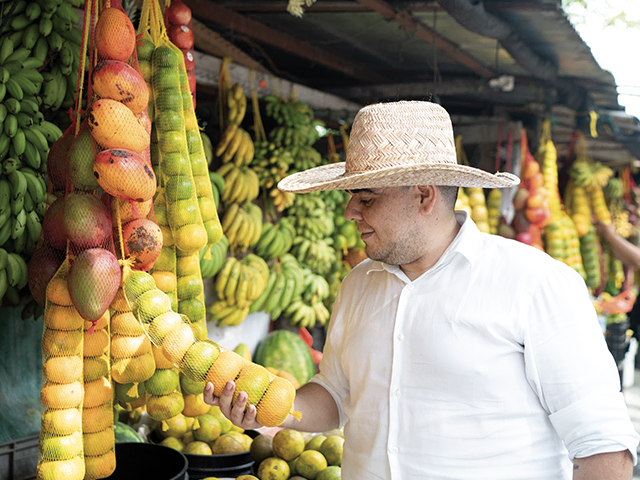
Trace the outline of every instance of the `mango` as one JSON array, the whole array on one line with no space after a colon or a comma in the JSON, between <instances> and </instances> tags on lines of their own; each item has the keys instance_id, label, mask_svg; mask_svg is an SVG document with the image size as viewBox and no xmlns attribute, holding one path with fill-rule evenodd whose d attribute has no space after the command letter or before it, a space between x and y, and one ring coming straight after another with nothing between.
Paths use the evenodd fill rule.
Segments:
<instances>
[{"instance_id":1,"label":"mango","mask_svg":"<svg viewBox=\"0 0 640 480\"><path fill-rule=\"evenodd\" d=\"M138 120L135 114L125 105L118 101L104 98L93 103L88 116L88 123L93 139L104 149L120 148L140 154L150 146L150 134Z\"/></svg>"},{"instance_id":2,"label":"mango","mask_svg":"<svg viewBox=\"0 0 640 480\"><path fill-rule=\"evenodd\" d=\"M67 280L70 296L77 310L84 319L91 321L97 321L104 313L114 298L121 282L121 270L117 259L113 253L102 248L91 248L81 252L73 261L70 266Z\"/></svg>"},{"instance_id":3,"label":"mango","mask_svg":"<svg viewBox=\"0 0 640 480\"><path fill-rule=\"evenodd\" d=\"M126 200L133 200L137 202L144 202L151 199L156 191L156 178L150 164L141 155L129 150L115 148L102 151L97 156L93 162L93 176L102 189L114 197Z\"/></svg>"},{"instance_id":4,"label":"mango","mask_svg":"<svg viewBox=\"0 0 640 480\"><path fill-rule=\"evenodd\" d=\"M102 245L109 238L112 229L111 220L108 208L97 198L91 194L76 192L72 192L66 196L62 218L62 224L64 232L71 243L78 247L85 248L90 248Z\"/></svg>"},{"instance_id":5,"label":"mango","mask_svg":"<svg viewBox=\"0 0 640 480\"><path fill-rule=\"evenodd\" d=\"M68 153L66 167L68 180L75 190L93 191L99 189L99 185L92 172L92 166L94 159L94 152L92 139L88 128L82 128L76 137L71 146Z\"/></svg>"},{"instance_id":6,"label":"mango","mask_svg":"<svg viewBox=\"0 0 640 480\"><path fill-rule=\"evenodd\" d=\"M125 225L122 232L125 257L130 258L134 260L133 269L147 271L151 269L159 255L162 248L163 240L162 233L159 226L153 221L146 219L137 219L130 222Z\"/></svg>"},{"instance_id":7,"label":"mango","mask_svg":"<svg viewBox=\"0 0 640 480\"><path fill-rule=\"evenodd\" d=\"M116 60L103 60L97 64L93 71L91 81L94 93L101 98L107 98L119 101L127 106L136 115L144 111L147 107L149 99L149 93L147 85L141 74L127 63Z\"/></svg>"},{"instance_id":8,"label":"mango","mask_svg":"<svg viewBox=\"0 0 640 480\"><path fill-rule=\"evenodd\" d=\"M135 48L136 44L136 38L135 29L131 21L123 11L114 7L103 9L99 16L95 29L94 36L95 45L99 55L104 59L110 59L124 61L128 60Z\"/></svg>"},{"instance_id":9,"label":"mango","mask_svg":"<svg viewBox=\"0 0 640 480\"><path fill-rule=\"evenodd\" d=\"M54 190L64 192L66 189L66 176L67 154L74 140L74 134L71 132L62 136L51 145L46 161L47 175L48 180L52 183Z\"/></svg>"}]
</instances>

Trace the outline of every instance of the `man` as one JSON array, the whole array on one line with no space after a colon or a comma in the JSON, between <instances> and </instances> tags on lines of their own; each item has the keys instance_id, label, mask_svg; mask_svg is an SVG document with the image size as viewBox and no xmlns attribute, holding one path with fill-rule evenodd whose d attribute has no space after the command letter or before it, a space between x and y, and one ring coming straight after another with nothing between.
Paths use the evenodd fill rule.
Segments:
<instances>
[{"instance_id":1,"label":"man","mask_svg":"<svg viewBox=\"0 0 640 480\"><path fill-rule=\"evenodd\" d=\"M301 192L346 188L352 195L344 216L357 223L369 258L351 271L342 284L329 325L320 374L297 392L294 409L303 413L300 423L289 416L282 427L318 432L344 425L343 478L348 480L391 479L510 480L631 479L638 439L627 413L615 364L606 346L583 280L571 268L524 244L480 232L464 212L453 212L458 186L511 187L520 181L507 173L490 174L474 168L457 165L451 122L444 108L427 102L398 102L364 107L354 121L345 164L332 164L292 175L279 183L282 190ZM247 406L245 392L232 407L233 382L229 382L220 398L213 397L210 383L205 390L205 402L219 405L225 415L242 428L256 428L255 406Z\"/></svg>"}]
</instances>

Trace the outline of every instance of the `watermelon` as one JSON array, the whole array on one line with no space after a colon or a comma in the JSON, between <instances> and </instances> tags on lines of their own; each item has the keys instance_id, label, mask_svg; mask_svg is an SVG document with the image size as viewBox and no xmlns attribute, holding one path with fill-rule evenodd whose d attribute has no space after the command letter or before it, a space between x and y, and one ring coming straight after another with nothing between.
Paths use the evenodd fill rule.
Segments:
<instances>
[{"instance_id":1,"label":"watermelon","mask_svg":"<svg viewBox=\"0 0 640 480\"><path fill-rule=\"evenodd\" d=\"M119 421L115 423L114 434L115 432L115 443L144 443L139 435L133 428L126 424Z\"/></svg>"},{"instance_id":2,"label":"watermelon","mask_svg":"<svg viewBox=\"0 0 640 480\"><path fill-rule=\"evenodd\" d=\"M275 330L270 333L258 344L253 361L265 367L272 367L278 370L283 370L293 375L298 381L301 386L307 383L315 374L315 365L308 347L304 341L296 334L287 330Z\"/></svg>"}]
</instances>

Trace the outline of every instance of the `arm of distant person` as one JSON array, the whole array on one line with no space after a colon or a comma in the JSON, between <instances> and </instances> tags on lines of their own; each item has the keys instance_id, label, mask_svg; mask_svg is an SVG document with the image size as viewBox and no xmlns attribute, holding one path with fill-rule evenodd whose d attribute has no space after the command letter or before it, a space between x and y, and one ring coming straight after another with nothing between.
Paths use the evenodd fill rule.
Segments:
<instances>
[{"instance_id":1,"label":"arm of distant person","mask_svg":"<svg viewBox=\"0 0 640 480\"><path fill-rule=\"evenodd\" d=\"M593 223L597 234L607 242L614 256L628 266L636 269L640 269L640 248L632 244L617 233L613 225L607 225L600 221L601 220L594 219Z\"/></svg>"},{"instance_id":2,"label":"arm of distant person","mask_svg":"<svg viewBox=\"0 0 640 480\"><path fill-rule=\"evenodd\" d=\"M292 410L300 412L302 416L300 422L290 414L281 426L285 428L292 428L300 431L315 432L328 431L339 427L339 414L335 401L329 392L318 383L308 383L297 390ZM210 382L205 386L204 395L204 400L207 404L219 406L222 413L236 426L248 430L263 427L256 420L256 407L252 405L246 406L247 395L244 391L240 393L235 405L231 405L235 388L234 382L227 382L226 386L220 397L215 397L213 393L213 386Z\"/></svg>"},{"instance_id":3,"label":"arm of distant person","mask_svg":"<svg viewBox=\"0 0 640 480\"><path fill-rule=\"evenodd\" d=\"M633 462L631 454L627 449L623 451L599 454L583 458L575 458L573 462L573 480L631 480L633 475Z\"/></svg>"}]
</instances>

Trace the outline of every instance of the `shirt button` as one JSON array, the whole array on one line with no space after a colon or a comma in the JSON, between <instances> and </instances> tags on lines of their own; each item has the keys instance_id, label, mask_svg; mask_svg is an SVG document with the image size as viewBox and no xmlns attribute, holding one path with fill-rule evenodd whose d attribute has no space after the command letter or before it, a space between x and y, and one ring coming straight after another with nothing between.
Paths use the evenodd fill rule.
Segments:
<instances>
[{"instance_id":1,"label":"shirt button","mask_svg":"<svg viewBox=\"0 0 640 480\"><path fill-rule=\"evenodd\" d=\"M401 392L398 388L394 393L396 397L399 397L401 394Z\"/></svg>"},{"instance_id":2,"label":"shirt button","mask_svg":"<svg viewBox=\"0 0 640 480\"><path fill-rule=\"evenodd\" d=\"M404 336L403 334L399 334L397 337L397 338L399 341L403 341L404 340Z\"/></svg>"},{"instance_id":3,"label":"shirt button","mask_svg":"<svg viewBox=\"0 0 640 480\"><path fill-rule=\"evenodd\" d=\"M394 446L390 448L390 452L394 454L398 453L398 447L396 446Z\"/></svg>"},{"instance_id":4,"label":"shirt button","mask_svg":"<svg viewBox=\"0 0 640 480\"><path fill-rule=\"evenodd\" d=\"M414 285L412 284L408 284L410 285L407 285L408 290L412 291L414 289Z\"/></svg>"}]
</instances>

